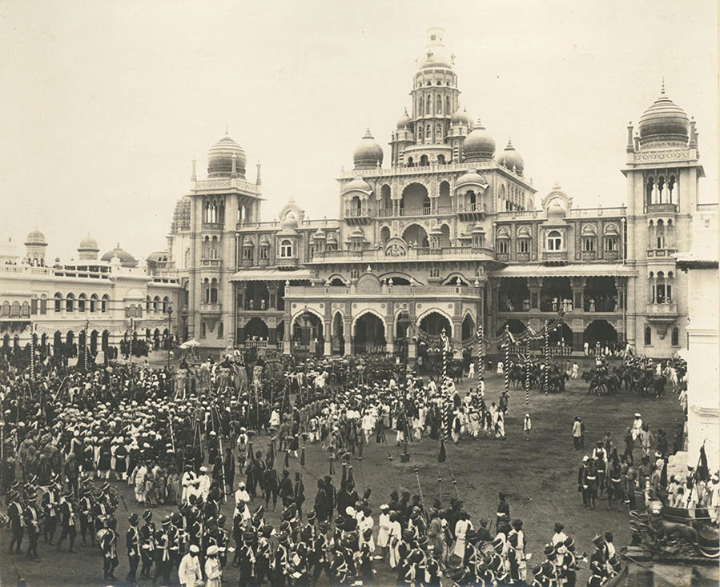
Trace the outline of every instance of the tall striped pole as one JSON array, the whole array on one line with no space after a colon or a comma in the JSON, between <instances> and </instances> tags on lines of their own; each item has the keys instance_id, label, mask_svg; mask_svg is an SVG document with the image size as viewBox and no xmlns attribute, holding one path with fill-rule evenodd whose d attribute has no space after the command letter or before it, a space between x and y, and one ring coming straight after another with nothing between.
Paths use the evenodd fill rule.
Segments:
<instances>
[{"instance_id":1,"label":"tall striped pole","mask_svg":"<svg viewBox=\"0 0 720 587\"><path fill-rule=\"evenodd\" d=\"M36 328L36 324L31 322L31 352L30 369L31 379L34 380L35 378L35 359L36 345L35 340L36 336L35 332Z\"/></svg>"},{"instance_id":2,"label":"tall striped pole","mask_svg":"<svg viewBox=\"0 0 720 587\"><path fill-rule=\"evenodd\" d=\"M442 376L442 382L441 386L442 394L441 400L442 404L442 413L443 439L447 440L450 427L450 415L451 403L450 396L447 384L447 348L448 342L445 329L443 328L441 335L441 339L443 351Z\"/></svg>"},{"instance_id":3,"label":"tall striped pole","mask_svg":"<svg viewBox=\"0 0 720 587\"><path fill-rule=\"evenodd\" d=\"M504 389L503 394L505 398L506 402L506 407L509 399L509 367L510 345L510 336L509 325L506 325L505 332L505 338L504 369L503 368L504 376Z\"/></svg>"},{"instance_id":4,"label":"tall striped pole","mask_svg":"<svg viewBox=\"0 0 720 587\"><path fill-rule=\"evenodd\" d=\"M526 408L529 408L529 401L530 379L530 344L529 339L526 346L526 375L525 379L526 399Z\"/></svg>"},{"instance_id":5,"label":"tall striped pole","mask_svg":"<svg viewBox=\"0 0 720 587\"><path fill-rule=\"evenodd\" d=\"M85 326L84 347L84 368L87 372L88 369L89 349L89 320L86 320Z\"/></svg>"},{"instance_id":6,"label":"tall striped pole","mask_svg":"<svg viewBox=\"0 0 720 587\"><path fill-rule=\"evenodd\" d=\"M544 383L545 393L547 396L549 389L549 354L550 350L549 345L549 332L548 321L545 319L544 338Z\"/></svg>"}]
</instances>

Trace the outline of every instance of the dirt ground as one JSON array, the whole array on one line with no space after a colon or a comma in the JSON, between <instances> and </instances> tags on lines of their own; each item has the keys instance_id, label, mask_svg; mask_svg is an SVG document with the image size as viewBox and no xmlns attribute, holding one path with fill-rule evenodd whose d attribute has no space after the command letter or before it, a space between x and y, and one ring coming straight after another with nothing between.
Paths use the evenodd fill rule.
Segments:
<instances>
[{"instance_id":1,"label":"dirt ground","mask_svg":"<svg viewBox=\"0 0 720 587\"><path fill-rule=\"evenodd\" d=\"M401 448L388 436L389 445L371 443L365 447L362 462L354 457L351 462L359 492L372 487L370 502L375 518L392 490L406 488L416 495L421 487L426 508L440 495L444 504L459 495L476 526L482 516L494 520L498 493L504 492L510 505L511 517L523 519L528 552L534 553L528 567L542 561L543 546L552 538L554 522L563 522L566 533L574 538L579 552L592 552L591 540L596 533L613 531L617 549L630 541L627 511L617 504L610 510L606 500L599 500L595 510L584 509L577 487L577 470L583 455L607 432L611 433L621 453L625 428L632 422L634 412L640 412L653 431L664 427L671 445L677 428L682 422L682 413L675 395L670 392L659 401L626 393L613 397L587 396L585 382L571 381L565 393L547 396L532 390L527 407L524 390L511 390L509 415L506 420L507 440L462 440L458 446L448 443L446 463L438 464L438 442L426 438L409 446L410 463L400 463ZM42 561L35 563L20 555L8 555L9 533L0 529L0 585L15 585L22 576L29 587L104 585L102 578L102 559L99 550L79 545L77 554L60 553L40 540L39 551ZM329 473L328 457L317 445L307 445L306 465L302 472L297 459L290 458L291 477L296 470L303 473L307 506L311 508L316 490L316 479ZM116 571L116 585L123 585L128 566L124 540L128 515L134 511L142 514L142 508L136 507L133 492L125 483L114 482L127 501L128 511L121 504L117 512L120 564ZM579 415L586 424L585 452L574 450L571 435L574 415ZM502 377L491 374L486 377L488 402L498 400L503 383ZM378 563L376 585L394 585L395 577L384 563ZM526 411L531 414L533 425L530 441L526 441L522 432L522 421ZM224 584L233 585L238 581L238 570L229 565L224 572ZM266 450L269 438L262 436L253 440L255 449ZM163 506L154 509L154 519L158 521L173 509ZM280 512L270 512L265 517L277 528ZM587 570L583 568L578 579L578 585L586 584ZM232 516L232 502L222 508L229 520ZM336 486L339 482L341 466L335 463ZM282 467L283 457L279 455L275 466ZM151 585L151 580L141 580L139 585ZM468 386L466 382L458 386L465 390Z\"/></svg>"}]
</instances>

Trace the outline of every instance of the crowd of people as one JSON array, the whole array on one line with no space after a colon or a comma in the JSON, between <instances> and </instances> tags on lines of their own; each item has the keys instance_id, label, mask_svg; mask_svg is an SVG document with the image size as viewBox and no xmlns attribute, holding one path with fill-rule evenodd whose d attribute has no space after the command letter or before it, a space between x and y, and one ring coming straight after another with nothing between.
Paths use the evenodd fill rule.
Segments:
<instances>
[{"instance_id":1,"label":"crowd of people","mask_svg":"<svg viewBox=\"0 0 720 587\"><path fill-rule=\"evenodd\" d=\"M252 380L242 389L229 384L231 371L246 368L228 357L217 363L210 362L182 376L192 379L179 396L174 370L115 363L84 370L50 362L38 365L32 380L26 369L0 368L6 454L0 472L11 533L9 552L21 552L27 538L26 557L39 561L39 540L72 553L79 533L83 544L97 545L102 554L104 580L113 580L121 558L127 558L126 583L135 585L140 577L167 584L176 576L181 584L219 586L228 567L238 568L240 585L314 585L325 575L332 585L373 584L378 573L393 576L398 585L457 585L501 583L574 586L581 557L559 523L543 551L544 561L528 569L529 551L522 520L510 517L510 505L501 494L495 520L472 520L460 498L426 505L421 494L398 488L376 509L370 487L359 493L350 462L369 443L402 444L427 437L457 442L474 437L504 438L507 397L486 406L482 385L461 397L450 380L421 379L393 360L353 357L340 361L282 359L280 380ZM303 460L306 443L343 467L339 484L333 473L316 480L317 490L311 495L300 472L290 475L289 458ZM611 538L599 538L590 561L592 577L606 579L618 570ZM593 451L593 463L605 462L606 477L613 485L615 451L610 440ZM127 512L122 483L130 485L135 500ZM129 527L124 537L118 535L118 517L127 514ZM157 520L153 515L156 506L170 506L172 513ZM227 500L234 504L232 517L222 514ZM529 439L531 423L527 414L522 428ZM626 499L613 489L613 498ZM595 502L588 487L588 502Z\"/></svg>"}]
</instances>

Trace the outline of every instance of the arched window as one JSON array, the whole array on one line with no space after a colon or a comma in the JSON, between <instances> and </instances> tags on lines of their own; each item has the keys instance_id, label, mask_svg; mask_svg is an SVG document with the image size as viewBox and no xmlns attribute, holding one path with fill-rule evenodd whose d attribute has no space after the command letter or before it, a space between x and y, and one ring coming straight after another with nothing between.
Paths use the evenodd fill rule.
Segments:
<instances>
[{"instance_id":1,"label":"arched window","mask_svg":"<svg viewBox=\"0 0 720 587\"><path fill-rule=\"evenodd\" d=\"M218 324L218 338L223 338L224 334L224 328L223 323L221 320Z\"/></svg>"},{"instance_id":2,"label":"arched window","mask_svg":"<svg viewBox=\"0 0 720 587\"><path fill-rule=\"evenodd\" d=\"M86 294L82 293L79 295L78 302L78 311L81 312L85 312L86 308Z\"/></svg>"},{"instance_id":3,"label":"arched window","mask_svg":"<svg viewBox=\"0 0 720 587\"><path fill-rule=\"evenodd\" d=\"M74 296L71 292L67 295L66 302L66 311L69 312L73 312L75 308L75 301Z\"/></svg>"},{"instance_id":4,"label":"arched window","mask_svg":"<svg viewBox=\"0 0 720 587\"><path fill-rule=\"evenodd\" d=\"M1 315L4 316L9 316L10 314L10 304L8 301L4 301L2 305L2 311Z\"/></svg>"},{"instance_id":5,"label":"arched window","mask_svg":"<svg viewBox=\"0 0 720 587\"><path fill-rule=\"evenodd\" d=\"M41 298L40 299L40 314L44 316L47 312L47 298L45 294L42 294Z\"/></svg>"},{"instance_id":6,"label":"arched window","mask_svg":"<svg viewBox=\"0 0 720 587\"><path fill-rule=\"evenodd\" d=\"M421 117L422 115L424 110L423 107L423 96L419 96L418 103L418 113Z\"/></svg>"},{"instance_id":7,"label":"arched window","mask_svg":"<svg viewBox=\"0 0 720 587\"><path fill-rule=\"evenodd\" d=\"M548 233L547 240L547 251L562 251L562 241L563 241L561 233L559 231L553 230Z\"/></svg>"},{"instance_id":8,"label":"arched window","mask_svg":"<svg viewBox=\"0 0 720 587\"><path fill-rule=\"evenodd\" d=\"M98 295L96 294L92 294L90 299L89 310L91 312L93 312L97 311L98 307Z\"/></svg>"},{"instance_id":9,"label":"arched window","mask_svg":"<svg viewBox=\"0 0 720 587\"><path fill-rule=\"evenodd\" d=\"M25 317L30 316L30 312L31 308L29 303L26 301L22 303L21 312L21 316Z\"/></svg>"},{"instance_id":10,"label":"arched window","mask_svg":"<svg viewBox=\"0 0 720 587\"><path fill-rule=\"evenodd\" d=\"M286 240L281 241L280 250L280 258L291 258L293 255L293 249L292 242L288 239L284 239Z\"/></svg>"},{"instance_id":11,"label":"arched window","mask_svg":"<svg viewBox=\"0 0 720 587\"><path fill-rule=\"evenodd\" d=\"M167 313L168 312L169 304L169 299L166 295L163 299L162 304L162 309L163 313Z\"/></svg>"},{"instance_id":12,"label":"arched window","mask_svg":"<svg viewBox=\"0 0 720 587\"><path fill-rule=\"evenodd\" d=\"M160 300L159 296L155 296L153 300L153 309L156 313L160 308Z\"/></svg>"},{"instance_id":13,"label":"arched window","mask_svg":"<svg viewBox=\"0 0 720 587\"><path fill-rule=\"evenodd\" d=\"M654 203L653 201L654 187L654 177L648 177L646 185L646 205L648 206Z\"/></svg>"},{"instance_id":14,"label":"arched window","mask_svg":"<svg viewBox=\"0 0 720 587\"><path fill-rule=\"evenodd\" d=\"M206 304L210 303L210 283L208 278L204 278L206 279L203 282L203 297L204 301Z\"/></svg>"},{"instance_id":15,"label":"arched window","mask_svg":"<svg viewBox=\"0 0 720 587\"><path fill-rule=\"evenodd\" d=\"M652 344L652 333L651 328L650 326L646 326L644 330L644 342L645 346L648 346Z\"/></svg>"},{"instance_id":16,"label":"arched window","mask_svg":"<svg viewBox=\"0 0 720 587\"><path fill-rule=\"evenodd\" d=\"M672 329L671 338L671 345L674 346L679 346L679 330L676 326Z\"/></svg>"},{"instance_id":17,"label":"arched window","mask_svg":"<svg viewBox=\"0 0 720 587\"><path fill-rule=\"evenodd\" d=\"M58 292L54 296L54 311L58 313L62 311L62 294Z\"/></svg>"},{"instance_id":18,"label":"arched window","mask_svg":"<svg viewBox=\"0 0 720 587\"><path fill-rule=\"evenodd\" d=\"M11 313L10 311L11 316L15 317L19 317L21 312L20 311L20 304L17 300L12 303L11 309Z\"/></svg>"},{"instance_id":19,"label":"arched window","mask_svg":"<svg viewBox=\"0 0 720 587\"><path fill-rule=\"evenodd\" d=\"M146 311L148 311L148 313L151 309L152 303L152 301L149 295L147 295L146 298Z\"/></svg>"},{"instance_id":20,"label":"arched window","mask_svg":"<svg viewBox=\"0 0 720 587\"><path fill-rule=\"evenodd\" d=\"M428 98L426 101L426 113L427 115L431 114L431 108L432 104L431 100L431 96L428 96Z\"/></svg>"},{"instance_id":21,"label":"arched window","mask_svg":"<svg viewBox=\"0 0 720 587\"><path fill-rule=\"evenodd\" d=\"M451 114L450 107L450 97L448 96L446 96L446 105L445 114L447 115Z\"/></svg>"},{"instance_id":22,"label":"arched window","mask_svg":"<svg viewBox=\"0 0 720 587\"><path fill-rule=\"evenodd\" d=\"M102 298L101 305L101 312L107 312L108 308L109 299L110 299L108 294L104 294Z\"/></svg>"},{"instance_id":23,"label":"arched window","mask_svg":"<svg viewBox=\"0 0 720 587\"><path fill-rule=\"evenodd\" d=\"M439 94L437 97L436 104L436 112L437 114L441 114L442 112L442 98Z\"/></svg>"},{"instance_id":24,"label":"arched window","mask_svg":"<svg viewBox=\"0 0 720 587\"><path fill-rule=\"evenodd\" d=\"M218 303L218 284L217 279L213 278L210 285L210 303L214 304Z\"/></svg>"}]
</instances>

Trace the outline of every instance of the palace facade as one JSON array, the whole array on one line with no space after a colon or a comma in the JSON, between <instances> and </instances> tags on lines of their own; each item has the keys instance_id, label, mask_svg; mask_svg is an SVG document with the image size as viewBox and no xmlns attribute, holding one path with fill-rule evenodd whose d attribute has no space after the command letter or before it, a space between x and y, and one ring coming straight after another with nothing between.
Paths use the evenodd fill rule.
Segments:
<instances>
[{"instance_id":1,"label":"palace facade","mask_svg":"<svg viewBox=\"0 0 720 587\"><path fill-rule=\"evenodd\" d=\"M479 120L473 120L459 102L459 81L441 29L429 29L425 52L411 81L411 102L392 131L388 155L368 130L353 152L353 169L339 176L339 219L311 221L294 201L288 202L274 221L261 221L262 185L259 165L255 181L246 178L247 155L241 146L226 135L208 151L207 178L198 178L194 162L189 192L176 203L167 249L148 258L148 268L125 267L122 262L84 265L83 280L118 288L107 295L115 301L119 332L129 321L127 291L144 303L142 321L156 319L154 299L169 297L175 309L172 322L180 339L194 338L206 349L263 347L280 351L339 355L359 352L418 353L417 341L444 331L452 338L456 352L471 346L480 323L492 340L507 328L516 335L531 327L535 332L562 314L562 325L551 333L552 345L571 353L604 342L629 343L638 354L668 358L687 344L687 275L677 269L677 255L691 250L696 229L716 223L717 205L699 203L699 183L703 175L695 122L663 92L627 131L625 175L627 187L625 207L581 209L559 185L540 197L525 173L525 160L509 140L502 149ZM23 272L45 271L49 280L82 279L72 267L40 268L24 264ZM67 321L68 296L81 291L49 287L38 295L62 295L58 319ZM93 267L107 280L87 276ZM142 328L154 335L153 323Z\"/></svg>"}]
</instances>

